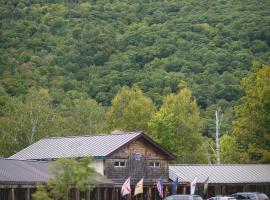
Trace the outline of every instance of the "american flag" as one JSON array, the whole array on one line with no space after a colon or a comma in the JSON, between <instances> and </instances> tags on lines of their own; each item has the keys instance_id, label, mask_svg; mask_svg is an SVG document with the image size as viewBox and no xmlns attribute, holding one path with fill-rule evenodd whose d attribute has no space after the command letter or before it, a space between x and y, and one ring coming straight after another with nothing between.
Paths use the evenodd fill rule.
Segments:
<instances>
[{"instance_id":1,"label":"american flag","mask_svg":"<svg viewBox=\"0 0 270 200\"><path fill-rule=\"evenodd\" d=\"M163 184L161 178L156 184L157 190L158 188L159 195L162 199L163 197Z\"/></svg>"},{"instance_id":2,"label":"american flag","mask_svg":"<svg viewBox=\"0 0 270 200\"><path fill-rule=\"evenodd\" d=\"M130 178L132 177L129 177L124 183L122 186L121 192L121 196L124 196L131 193L130 182Z\"/></svg>"}]
</instances>

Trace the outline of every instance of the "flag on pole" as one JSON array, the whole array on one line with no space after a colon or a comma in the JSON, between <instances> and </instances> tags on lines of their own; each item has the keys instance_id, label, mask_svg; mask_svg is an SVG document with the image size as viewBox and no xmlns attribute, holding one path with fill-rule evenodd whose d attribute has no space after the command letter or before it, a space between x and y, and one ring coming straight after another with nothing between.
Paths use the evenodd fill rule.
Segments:
<instances>
[{"instance_id":1,"label":"flag on pole","mask_svg":"<svg viewBox=\"0 0 270 200\"><path fill-rule=\"evenodd\" d=\"M172 183L172 193L173 195L177 194L178 178L178 176Z\"/></svg>"},{"instance_id":2,"label":"flag on pole","mask_svg":"<svg viewBox=\"0 0 270 200\"><path fill-rule=\"evenodd\" d=\"M161 179L159 179L159 180L156 184L157 189L159 193L159 195L162 199L164 195L163 194L163 184Z\"/></svg>"},{"instance_id":3,"label":"flag on pole","mask_svg":"<svg viewBox=\"0 0 270 200\"><path fill-rule=\"evenodd\" d=\"M143 177L136 185L135 189L134 196L138 194L143 193Z\"/></svg>"},{"instance_id":4,"label":"flag on pole","mask_svg":"<svg viewBox=\"0 0 270 200\"><path fill-rule=\"evenodd\" d=\"M196 176L192 182L191 181L190 188L190 194L193 195L195 194L195 191L197 182L197 178Z\"/></svg>"},{"instance_id":5,"label":"flag on pole","mask_svg":"<svg viewBox=\"0 0 270 200\"><path fill-rule=\"evenodd\" d=\"M124 196L131 193L130 182L130 176L124 183L122 186L121 192L121 196Z\"/></svg>"},{"instance_id":6,"label":"flag on pole","mask_svg":"<svg viewBox=\"0 0 270 200\"><path fill-rule=\"evenodd\" d=\"M207 196L208 186L209 177L207 177L207 178L204 182L204 188L203 192L203 196L206 200Z\"/></svg>"}]
</instances>

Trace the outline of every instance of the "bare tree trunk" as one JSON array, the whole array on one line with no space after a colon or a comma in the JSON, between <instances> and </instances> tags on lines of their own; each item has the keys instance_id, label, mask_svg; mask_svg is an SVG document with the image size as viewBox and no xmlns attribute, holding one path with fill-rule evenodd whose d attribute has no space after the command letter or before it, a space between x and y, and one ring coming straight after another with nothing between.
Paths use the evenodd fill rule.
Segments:
<instances>
[{"instance_id":1,"label":"bare tree trunk","mask_svg":"<svg viewBox=\"0 0 270 200\"><path fill-rule=\"evenodd\" d=\"M220 114L221 110L222 109L218 108L215 113L216 119L216 146L217 150L216 148L217 153L216 151L217 155L217 163L218 165L221 164L220 157L220 148L219 137L219 133L222 119L222 115Z\"/></svg>"}]
</instances>

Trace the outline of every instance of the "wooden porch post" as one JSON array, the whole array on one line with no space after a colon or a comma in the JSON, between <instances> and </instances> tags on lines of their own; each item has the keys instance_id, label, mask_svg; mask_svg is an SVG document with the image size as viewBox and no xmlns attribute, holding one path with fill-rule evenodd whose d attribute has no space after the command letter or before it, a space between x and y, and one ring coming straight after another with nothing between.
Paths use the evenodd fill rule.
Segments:
<instances>
[{"instance_id":1,"label":"wooden porch post","mask_svg":"<svg viewBox=\"0 0 270 200\"><path fill-rule=\"evenodd\" d=\"M101 190L100 192L100 187L98 187L97 190L97 200L98 200L102 199L100 198Z\"/></svg>"},{"instance_id":2,"label":"wooden porch post","mask_svg":"<svg viewBox=\"0 0 270 200\"><path fill-rule=\"evenodd\" d=\"M11 191L11 200L15 200L15 195L14 188L12 188Z\"/></svg>"},{"instance_id":3,"label":"wooden porch post","mask_svg":"<svg viewBox=\"0 0 270 200\"><path fill-rule=\"evenodd\" d=\"M183 194L186 194L186 186L184 184L183 189Z\"/></svg>"},{"instance_id":4,"label":"wooden porch post","mask_svg":"<svg viewBox=\"0 0 270 200\"><path fill-rule=\"evenodd\" d=\"M115 200L115 187L113 187L112 190L112 200Z\"/></svg>"},{"instance_id":5,"label":"wooden porch post","mask_svg":"<svg viewBox=\"0 0 270 200\"><path fill-rule=\"evenodd\" d=\"M30 188L26 188L25 194L25 198L26 200L30 200Z\"/></svg>"},{"instance_id":6,"label":"wooden porch post","mask_svg":"<svg viewBox=\"0 0 270 200\"><path fill-rule=\"evenodd\" d=\"M87 190L86 193L86 200L90 200L90 190Z\"/></svg>"},{"instance_id":7,"label":"wooden porch post","mask_svg":"<svg viewBox=\"0 0 270 200\"><path fill-rule=\"evenodd\" d=\"M107 193L108 191L106 186L104 189L104 200L107 200L108 194Z\"/></svg>"},{"instance_id":8,"label":"wooden porch post","mask_svg":"<svg viewBox=\"0 0 270 200\"><path fill-rule=\"evenodd\" d=\"M76 200L80 200L80 191L77 189L75 189L75 193L76 197L75 198Z\"/></svg>"},{"instance_id":9,"label":"wooden porch post","mask_svg":"<svg viewBox=\"0 0 270 200\"><path fill-rule=\"evenodd\" d=\"M114 199L118 200L119 199L118 194L118 188L116 188L115 191L116 192L115 196L116 198Z\"/></svg>"}]
</instances>

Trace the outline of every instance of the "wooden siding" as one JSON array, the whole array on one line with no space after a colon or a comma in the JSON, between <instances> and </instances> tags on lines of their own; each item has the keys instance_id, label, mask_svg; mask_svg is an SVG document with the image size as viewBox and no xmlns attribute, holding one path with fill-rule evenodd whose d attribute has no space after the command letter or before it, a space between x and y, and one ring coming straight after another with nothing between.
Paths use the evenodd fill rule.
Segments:
<instances>
[{"instance_id":1,"label":"wooden siding","mask_svg":"<svg viewBox=\"0 0 270 200\"><path fill-rule=\"evenodd\" d=\"M105 160L105 175L110 179L117 180L121 180L125 179L131 175L133 181L137 181L142 178L144 178L145 182L154 182L161 177L164 179L168 179L169 175L168 168L168 158L158 149L143 139L138 139L113 154ZM114 164L115 161L126 161L126 167L115 167ZM160 162L160 167L150 167L149 164L151 162ZM135 154L138 153L142 156L140 160L135 160Z\"/></svg>"}]
</instances>

